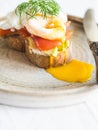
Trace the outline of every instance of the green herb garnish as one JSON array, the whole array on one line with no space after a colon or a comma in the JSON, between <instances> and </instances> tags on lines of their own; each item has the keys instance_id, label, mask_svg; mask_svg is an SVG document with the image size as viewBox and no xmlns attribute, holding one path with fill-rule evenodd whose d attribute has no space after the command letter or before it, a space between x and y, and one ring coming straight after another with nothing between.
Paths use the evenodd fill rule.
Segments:
<instances>
[{"instance_id":1,"label":"green herb garnish","mask_svg":"<svg viewBox=\"0 0 98 130\"><path fill-rule=\"evenodd\" d=\"M56 2L53 0L29 0L28 2L24 2L17 6L16 11L15 9L16 14L20 16L20 17L24 14L28 15L30 17L35 17L37 13L40 13L44 16L42 17L46 17L48 15L58 15L60 8L60 7L57 2Z\"/></svg>"}]
</instances>

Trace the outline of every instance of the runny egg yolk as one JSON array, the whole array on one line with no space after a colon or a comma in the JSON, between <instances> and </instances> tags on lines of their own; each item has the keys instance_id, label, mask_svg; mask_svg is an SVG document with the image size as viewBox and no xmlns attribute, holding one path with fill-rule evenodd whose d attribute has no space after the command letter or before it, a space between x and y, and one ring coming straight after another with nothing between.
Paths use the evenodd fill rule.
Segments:
<instances>
[{"instance_id":1,"label":"runny egg yolk","mask_svg":"<svg viewBox=\"0 0 98 130\"><path fill-rule=\"evenodd\" d=\"M45 26L48 30L49 29L55 28L55 32L57 29L57 33L59 29L60 32L60 30L66 32L66 28L64 20L63 22L60 18L55 18L57 17L53 18L49 19L49 20Z\"/></svg>"},{"instance_id":2,"label":"runny egg yolk","mask_svg":"<svg viewBox=\"0 0 98 130\"><path fill-rule=\"evenodd\" d=\"M94 68L93 65L83 62L76 60L72 60L71 62L62 66L56 67L55 68L51 67L45 70L52 75L54 77L60 80L66 81L69 82L84 82L90 79Z\"/></svg>"}]
</instances>

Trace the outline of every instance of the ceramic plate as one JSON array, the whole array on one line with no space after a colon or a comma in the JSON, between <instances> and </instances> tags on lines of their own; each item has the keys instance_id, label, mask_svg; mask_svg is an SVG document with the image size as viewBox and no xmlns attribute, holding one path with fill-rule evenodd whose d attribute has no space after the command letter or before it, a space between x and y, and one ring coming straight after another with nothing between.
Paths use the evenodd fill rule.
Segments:
<instances>
[{"instance_id":1,"label":"ceramic plate","mask_svg":"<svg viewBox=\"0 0 98 130\"><path fill-rule=\"evenodd\" d=\"M0 103L17 106L28 107L50 107L61 106L75 103L83 99L84 95L85 95L96 87L95 83L96 83L95 79L95 75L96 69L94 71L92 77L88 82L82 83L70 83L58 80L51 75L44 70L46 69L41 69L31 64L26 57L24 53L21 53L11 49L6 46L6 43L3 42L5 41L1 39L0 42ZM77 23L73 22L71 26L72 31L73 29L74 34L72 40L72 50L73 58L93 64L95 67L95 62L91 51L90 51L88 43L83 29L82 24Z\"/></svg>"}]
</instances>

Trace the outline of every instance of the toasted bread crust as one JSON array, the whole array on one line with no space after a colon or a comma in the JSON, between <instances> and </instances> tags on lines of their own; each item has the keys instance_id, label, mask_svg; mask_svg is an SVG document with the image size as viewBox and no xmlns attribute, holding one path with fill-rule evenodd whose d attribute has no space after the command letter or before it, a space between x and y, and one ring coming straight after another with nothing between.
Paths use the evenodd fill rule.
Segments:
<instances>
[{"instance_id":1,"label":"toasted bread crust","mask_svg":"<svg viewBox=\"0 0 98 130\"><path fill-rule=\"evenodd\" d=\"M30 60L32 64L33 62L33 64L38 66L42 68L49 68L50 64L50 57L49 56L39 55L32 52L32 53L31 55L27 44L26 45L26 55L29 60L29 62Z\"/></svg>"},{"instance_id":2,"label":"toasted bread crust","mask_svg":"<svg viewBox=\"0 0 98 130\"><path fill-rule=\"evenodd\" d=\"M6 43L9 47L14 49L18 51L25 52L25 39L23 38L18 34L14 34L6 36L5 37Z\"/></svg>"}]
</instances>

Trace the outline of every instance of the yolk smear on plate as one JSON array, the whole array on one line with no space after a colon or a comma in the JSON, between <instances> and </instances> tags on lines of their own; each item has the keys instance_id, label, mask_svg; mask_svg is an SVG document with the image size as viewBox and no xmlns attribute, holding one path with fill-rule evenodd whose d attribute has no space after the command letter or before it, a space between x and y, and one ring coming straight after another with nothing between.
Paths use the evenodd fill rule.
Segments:
<instances>
[{"instance_id":1,"label":"yolk smear on plate","mask_svg":"<svg viewBox=\"0 0 98 130\"><path fill-rule=\"evenodd\" d=\"M71 62L62 66L56 67L55 68L51 67L47 69L46 70L46 71L56 78L60 80L63 80L69 82L84 82L90 79L94 68L93 65L89 64L90 63L83 62L76 60L73 59Z\"/></svg>"}]
</instances>

